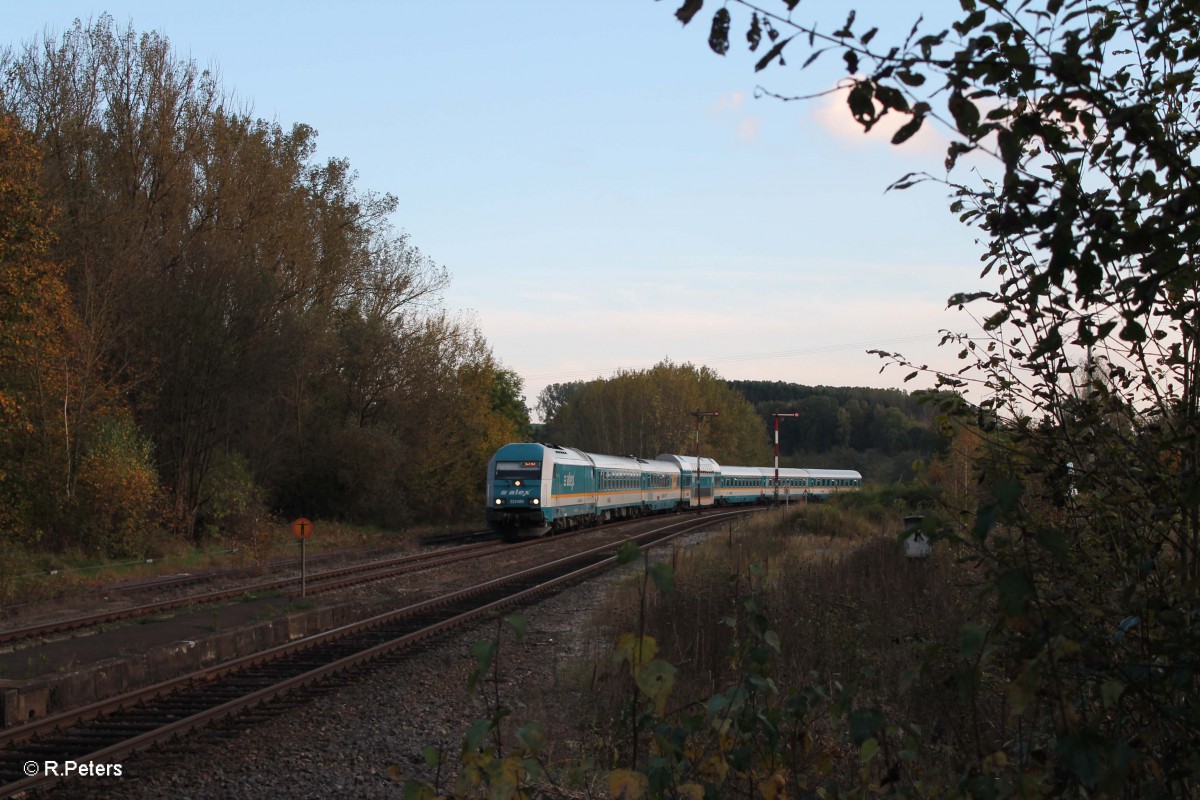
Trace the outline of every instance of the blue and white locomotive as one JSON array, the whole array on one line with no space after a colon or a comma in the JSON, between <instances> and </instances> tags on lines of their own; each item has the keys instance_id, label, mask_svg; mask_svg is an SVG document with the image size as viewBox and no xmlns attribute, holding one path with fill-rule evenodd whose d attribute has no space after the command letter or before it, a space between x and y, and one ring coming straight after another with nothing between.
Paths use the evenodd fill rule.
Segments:
<instances>
[{"instance_id":1,"label":"blue and white locomotive","mask_svg":"<svg viewBox=\"0 0 1200 800\"><path fill-rule=\"evenodd\" d=\"M534 536L651 514L690 508L767 502L775 497L775 472L773 468L723 466L710 458L663 454L652 460L626 456L597 455L553 444L515 443L502 446L489 462L486 518L488 525L510 538ZM779 469L779 493L800 500L821 500L839 492L859 490L863 477L855 470Z\"/></svg>"}]
</instances>

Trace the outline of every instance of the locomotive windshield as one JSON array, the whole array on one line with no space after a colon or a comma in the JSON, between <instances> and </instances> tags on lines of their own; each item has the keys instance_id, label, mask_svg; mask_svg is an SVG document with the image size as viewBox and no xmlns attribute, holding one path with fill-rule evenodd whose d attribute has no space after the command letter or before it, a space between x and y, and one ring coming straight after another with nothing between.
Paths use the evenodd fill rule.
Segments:
<instances>
[{"instance_id":1,"label":"locomotive windshield","mask_svg":"<svg viewBox=\"0 0 1200 800\"><path fill-rule=\"evenodd\" d=\"M501 480L535 480L540 479L542 466L541 462L533 461L497 461L495 468L495 478Z\"/></svg>"}]
</instances>

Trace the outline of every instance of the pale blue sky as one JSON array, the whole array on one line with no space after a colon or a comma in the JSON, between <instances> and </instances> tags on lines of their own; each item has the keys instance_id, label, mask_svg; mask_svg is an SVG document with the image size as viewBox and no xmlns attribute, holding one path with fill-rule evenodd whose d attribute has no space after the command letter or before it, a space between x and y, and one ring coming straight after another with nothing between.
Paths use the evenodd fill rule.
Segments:
<instances>
[{"instance_id":1,"label":"pale blue sky","mask_svg":"<svg viewBox=\"0 0 1200 800\"><path fill-rule=\"evenodd\" d=\"M870 346L902 350L918 360L954 367L953 353L936 349L939 328L969 328L969 319L943 309L950 293L975 287L980 266L973 236L946 209L945 192L932 185L884 195L886 185L912 169L937 170L941 160L936 134L899 149L854 130L843 107L753 98L756 82L785 94L824 89L839 73L800 72L794 65L757 74L737 29L731 54L720 59L706 48L709 7L685 30L674 19L675 0L515 0L292 2L45 0L39 4L4 1L4 42L12 45L108 11L119 23L164 33L179 53L218 70L224 83L261 117L318 129L318 157L346 157L358 172L360 188L396 194L400 201L394 224L453 275L444 304L471 316L503 363L523 376L529 406L547 383L606 376L614 369L647 367L664 358L710 366L726 378L792 381L805 384L897 386L904 375L863 352ZM848 4L813 0L799 6L809 17L841 20ZM876 2L906 33L914 13Z\"/></svg>"}]
</instances>

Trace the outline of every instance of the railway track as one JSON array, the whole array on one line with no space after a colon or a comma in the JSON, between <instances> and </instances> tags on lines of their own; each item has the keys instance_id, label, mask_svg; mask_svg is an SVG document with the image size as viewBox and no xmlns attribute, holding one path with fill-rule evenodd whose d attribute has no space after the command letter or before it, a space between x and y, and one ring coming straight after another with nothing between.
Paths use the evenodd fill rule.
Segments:
<instances>
[{"instance_id":1,"label":"railway track","mask_svg":"<svg viewBox=\"0 0 1200 800\"><path fill-rule=\"evenodd\" d=\"M132 595L173 590L223 579L235 579L249 577L260 571L277 573L282 570L300 568L300 557L290 557L272 560L260 566L246 567L228 567L197 572L155 576L104 585L84 595L63 593L48 597L20 603L12 603L0 607L0 618L11 618L27 611L31 607L41 604L70 602L82 600L89 596L114 594L123 595ZM395 548L372 547L368 548L344 548L307 556L308 564L317 564L340 559L354 559L369 558L393 552Z\"/></svg>"},{"instance_id":2,"label":"railway track","mask_svg":"<svg viewBox=\"0 0 1200 800\"><path fill-rule=\"evenodd\" d=\"M116 609L0 631L0 646L17 644L25 640L36 639L105 624L158 614L185 607L223 601L250 595L282 591L302 586L302 577L298 574L289 577L257 582L220 590L184 596L120 609ZM394 577L420 569L424 569L499 552L507 552L524 545L504 545L491 542L478 542L448 549L414 554L379 561L356 564L315 573L304 577L304 594L315 594Z\"/></svg>"},{"instance_id":3,"label":"railway track","mask_svg":"<svg viewBox=\"0 0 1200 800\"><path fill-rule=\"evenodd\" d=\"M46 774L46 763L114 764L126 756L275 700L279 697L400 655L408 648L446 630L475 621L496 610L534 600L599 573L615 564L618 545L610 543L349 625L65 713L0 732L0 797L9 797L56 782L60 777ZM667 523L630 539L645 548L743 514L745 510Z\"/></svg>"},{"instance_id":4,"label":"railway track","mask_svg":"<svg viewBox=\"0 0 1200 800\"><path fill-rule=\"evenodd\" d=\"M465 532L458 532L425 536L420 538L420 544L424 546L436 546L498 540L500 536L495 530L486 529L477 531Z\"/></svg>"}]
</instances>

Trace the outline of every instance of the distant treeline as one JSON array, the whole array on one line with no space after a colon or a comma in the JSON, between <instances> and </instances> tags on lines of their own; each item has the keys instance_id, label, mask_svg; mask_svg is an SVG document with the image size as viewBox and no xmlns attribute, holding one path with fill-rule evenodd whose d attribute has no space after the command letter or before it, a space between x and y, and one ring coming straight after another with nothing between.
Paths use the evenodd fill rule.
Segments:
<instances>
[{"instance_id":1,"label":"distant treeline","mask_svg":"<svg viewBox=\"0 0 1200 800\"><path fill-rule=\"evenodd\" d=\"M0 549L34 546L118 555L143 552L154 536L251 535L267 514L334 517L391 527L477 508L486 460L500 443L528 436L520 380L498 364L478 329L442 309L439 296L449 274L388 224L397 198L361 191L346 160L316 158L316 131L300 123L288 129L254 116L221 88L213 74L174 54L165 37L122 29L106 16L53 37L0 51Z\"/></svg>"},{"instance_id":2,"label":"distant treeline","mask_svg":"<svg viewBox=\"0 0 1200 800\"><path fill-rule=\"evenodd\" d=\"M781 463L790 466L859 469L868 480L887 482L915 477L914 462L925 460L945 448L945 443L935 422L936 405L923 403L915 395L896 389L853 387L806 386L793 383L762 381L730 381L729 386L746 398L767 426L773 442L773 413L800 413L798 418L782 418L779 423Z\"/></svg>"},{"instance_id":3,"label":"distant treeline","mask_svg":"<svg viewBox=\"0 0 1200 800\"><path fill-rule=\"evenodd\" d=\"M780 419L781 465L786 466L858 469L871 481L888 482L915 477L914 463L940 452L945 445L935 423L935 409L901 390L851 387L809 387L791 383L754 381L725 381L708 368L664 362L651 369L620 372L611 378L551 385L540 394L538 409L545 422L538 433L541 438L599 453L651 456L664 452L693 454L695 446L695 411L718 411L721 416L702 421L701 452L726 463L767 465L773 461L773 413L799 412L800 417Z\"/></svg>"}]
</instances>

